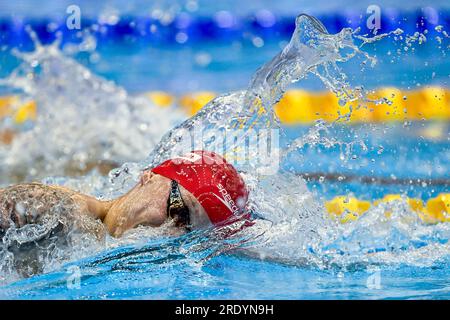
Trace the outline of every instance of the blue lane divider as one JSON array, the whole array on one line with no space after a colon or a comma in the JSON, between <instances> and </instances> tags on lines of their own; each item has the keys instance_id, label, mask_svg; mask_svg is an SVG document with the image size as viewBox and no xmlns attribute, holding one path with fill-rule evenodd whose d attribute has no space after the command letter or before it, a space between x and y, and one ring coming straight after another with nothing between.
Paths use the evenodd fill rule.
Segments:
<instances>
[{"instance_id":1,"label":"blue lane divider","mask_svg":"<svg viewBox=\"0 0 450 320\"><path fill-rule=\"evenodd\" d=\"M114 41L134 42L139 41L167 44L177 44L192 43L204 41L230 41L246 39L257 36L265 40L273 38L280 39L289 39L294 29L294 17L278 16L266 10L262 10L252 15L243 17L229 12L222 11L208 17L185 13L179 14L170 22L161 21L150 17L136 16L122 16L115 24L109 24L90 18L81 18L82 29L88 29L96 36L100 43ZM64 18L55 20L47 18L39 19L32 19L2 18L0 22L0 45L27 47L31 45L30 39L24 28L29 25L35 30L43 43L50 43L55 39L55 32L62 32L64 42L81 42L80 30L68 30ZM427 29L429 34L434 34L436 25L442 25L445 30L449 31L450 21L450 10L446 9L441 10L429 7L412 11L400 11L396 9L382 8L381 13L381 21L379 33L391 31L401 27L407 34L412 34L417 31L422 32ZM317 16L323 23L330 33L335 33L346 27L361 28L361 34L370 34L371 30L367 26L367 20L370 16L364 11L347 10L343 12L332 14L323 14Z\"/></svg>"}]
</instances>

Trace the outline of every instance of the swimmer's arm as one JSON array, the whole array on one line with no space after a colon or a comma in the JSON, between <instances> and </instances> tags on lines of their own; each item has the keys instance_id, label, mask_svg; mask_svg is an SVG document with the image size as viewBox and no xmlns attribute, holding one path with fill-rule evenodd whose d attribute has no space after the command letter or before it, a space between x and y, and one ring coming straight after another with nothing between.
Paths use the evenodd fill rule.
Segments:
<instances>
[{"instance_id":1,"label":"swimmer's arm","mask_svg":"<svg viewBox=\"0 0 450 320\"><path fill-rule=\"evenodd\" d=\"M93 197L79 193L73 190L59 186L52 186L35 183L21 184L9 187L5 189L0 189L0 229L6 229L10 227L12 218L16 227L21 227L27 224L36 223L41 215L51 212L52 207L59 202L65 205L70 212L75 224L81 229L94 234L100 238L104 236L104 231L97 227L98 224L88 222L94 219L103 220L112 202L106 201L100 201ZM17 202L27 197L36 199L38 205L37 209L33 211L33 215L24 215L17 211ZM72 200L72 204L66 200L69 198ZM69 207L75 204L75 207Z\"/></svg>"},{"instance_id":2,"label":"swimmer's arm","mask_svg":"<svg viewBox=\"0 0 450 320\"><path fill-rule=\"evenodd\" d=\"M99 219L103 221L108 211L113 203L113 201L103 201L99 200L94 197L77 192L65 187L59 186L52 186L62 191L72 195L70 196L79 208L79 213L88 213L92 218Z\"/></svg>"},{"instance_id":3,"label":"swimmer's arm","mask_svg":"<svg viewBox=\"0 0 450 320\"><path fill-rule=\"evenodd\" d=\"M79 206L81 210L79 211L86 213L86 212L92 217L96 219L104 220L113 202L114 201L101 201L93 197L87 195L81 194L76 194L72 196L72 197Z\"/></svg>"},{"instance_id":4,"label":"swimmer's arm","mask_svg":"<svg viewBox=\"0 0 450 320\"><path fill-rule=\"evenodd\" d=\"M87 217L90 219L98 219L103 222L106 216L106 215L114 201L101 201L91 196L79 193L74 193L69 189L65 190L72 193L71 197L76 204L78 208L75 212L75 222L76 226L85 232L90 233L94 235L99 239L103 239L105 235L105 228L100 228L98 224L88 222L85 218Z\"/></svg>"},{"instance_id":5,"label":"swimmer's arm","mask_svg":"<svg viewBox=\"0 0 450 320\"><path fill-rule=\"evenodd\" d=\"M99 239L103 239L105 235L105 228L99 228L99 225L88 221L91 219L98 219L103 222L107 213L114 201L103 201L99 200L94 197L73 191L71 189L59 186L53 186L61 191L65 192L70 195L71 199L73 200L77 207L74 214L75 223L79 229L94 235ZM86 216L88 219L87 221Z\"/></svg>"}]
</instances>

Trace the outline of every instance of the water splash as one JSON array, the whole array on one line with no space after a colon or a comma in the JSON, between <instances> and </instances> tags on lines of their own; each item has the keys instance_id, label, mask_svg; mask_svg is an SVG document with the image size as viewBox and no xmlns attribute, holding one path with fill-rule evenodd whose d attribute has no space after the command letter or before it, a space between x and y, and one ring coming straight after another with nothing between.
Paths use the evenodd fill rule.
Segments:
<instances>
[{"instance_id":1,"label":"water splash","mask_svg":"<svg viewBox=\"0 0 450 320\"><path fill-rule=\"evenodd\" d=\"M448 253L448 225L427 226L417 219L417 215L408 208L403 201L392 204L388 208L383 205L373 208L356 222L344 225L339 224L328 217L319 198L309 191L303 179L297 175L282 171L272 175L261 175L253 167L240 166L250 190L250 206L260 218L254 226L237 235L237 240L229 243L221 237L211 238L217 231L209 230L174 239L161 238L160 244L168 244L164 248L148 246L141 250L136 242L144 243L150 237L161 237L169 230L164 227L157 229L135 229L119 240L108 238L102 249L125 245L131 242L133 246L105 252L91 259L84 267L89 268L103 267L110 271L116 268L137 268L144 262L172 262L180 257L189 261L201 261L227 250L246 245L239 252L262 259L269 259L291 264L324 268L351 268L381 264L433 264ZM197 130L238 131L239 135L234 144L222 152L226 154L237 149L253 129L278 129L279 125L273 110L289 84L311 75L318 77L340 100L341 105L354 101L368 101L364 87L351 85L340 66L361 55L370 66L376 61L354 43L356 38L365 45L383 39L385 35L377 35L375 39L359 37L350 29L344 29L336 35L328 34L322 24L310 16L302 15L296 19L296 27L292 39L282 52L256 72L247 90L220 96L212 101L193 117L180 124L164 136L144 161L126 163L120 168L111 172L108 181L94 173L81 179L55 178L45 181L72 187L105 198L111 198L125 192L135 184L142 169L153 166L174 155L191 150L192 145L187 146L180 143L185 136ZM343 162L350 154L355 144L365 148L364 141L353 138L347 143L333 136L332 128L347 115L342 115L329 125L319 120L305 135L300 136L279 152L282 160L307 145L331 147L340 146L345 152ZM112 87L95 78L95 82L104 94L114 95L119 110L128 110L129 99L124 91L116 87ZM206 149L213 150L219 146L217 141L199 136L193 143ZM99 105L99 115L107 108L108 102ZM76 99L68 89L63 95ZM256 156L256 150L249 150L249 157ZM110 120L117 119L118 113L114 112ZM59 81L45 84L57 86ZM392 213L389 218L385 216L386 211ZM391 33L396 36L400 34L398 30ZM43 88L44 92L55 89ZM95 92L87 91L91 94L95 97Z\"/></svg>"},{"instance_id":2,"label":"water splash","mask_svg":"<svg viewBox=\"0 0 450 320\"><path fill-rule=\"evenodd\" d=\"M0 145L0 183L4 184L17 181L42 179L47 176L68 175L89 171L93 167L105 166L110 168L126 161L136 161L143 158L156 143L165 131L185 117L179 111L168 112L155 106L146 98L142 96L132 97L122 88L113 83L93 74L90 70L63 54L60 49L61 36L51 45L43 46L33 31L28 30L35 45L34 52L13 52L22 62L6 79L2 79L0 83L11 90L20 90L22 100L32 100L36 102L38 113L36 121L20 127L13 126L13 130L20 131L13 140L11 145Z\"/></svg>"},{"instance_id":3,"label":"water splash","mask_svg":"<svg viewBox=\"0 0 450 320\"><path fill-rule=\"evenodd\" d=\"M225 154L239 147L242 142L246 139L253 128L266 129L280 128L274 112L274 106L281 98L289 84L300 80L310 74L318 76L328 88L340 98L342 104L357 99L363 99L365 95L363 89L352 90L344 74L337 63L345 63L359 53L374 60L352 43L352 29L346 28L334 36L327 33L324 26L315 18L305 15L300 15L296 20L296 28L290 41L283 51L262 67L256 72L247 90L220 96L216 98L209 103L193 117L180 124L165 135L147 158L138 165L131 168L129 164L124 165L122 170L114 171L113 183L123 186L125 182L131 180L133 184L138 175L133 174L133 170L144 167L152 167L176 154L180 154L190 151L192 146L180 143L185 136L196 131L202 132L211 127L217 132L221 131L230 132L238 130L238 138L233 144L227 145L228 150L222 150L217 146L219 142L208 139L199 134L193 144L211 150L217 150Z\"/></svg>"},{"instance_id":4,"label":"water splash","mask_svg":"<svg viewBox=\"0 0 450 320\"><path fill-rule=\"evenodd\" d=\"M218 150L222 153L227 154L240 147L253 129L271 129L280 128L274 112L274 106L282 96L289 84L300 80L309 74L318 76L329 89L339 96L343 103L364 97L364 90L353 90L337 63L345 63L360 53L367 58L353 42L351 29L344 29L336 35L328 34L322 24L314 18L301 14L296 20L296 28L290 42L280 53L257 71L250 84L248 90L220 96L209 103L193 117L182 123L166 134L147 159L139 164L127 164L111 174L111 180L116 192L130 188L135 182L141 169L145 167L152 167L164 160L191 150L192 144L182 144L183 138L197 131L202 132L211 128L216 132L239 132L234 144L228 145L225 151L217 140L207 139L202 135L197 135L193 142L196 147L211 150ZM258 175L256 168L237 166L242 170L253 174L243 174L250 189L252 207L264 221L271 221L272 226L263 236L262 245L245 251L249 254L283 261L288 260L295 263L321 265L325 262L318 252L323 243L338 238L338 229L332 221L327 218L322 206L307 188L302 178L285 172L279 172L271 176ZM342 144L338 139L329 139L320 135L331 125L320 121L310 130L309 134L301 137L286 149L280 150L281 161L291 152L306 144L323 144L329 147ZM259 151L250 147L249 157L257 157Z\"/></svg>"}]
</instances>

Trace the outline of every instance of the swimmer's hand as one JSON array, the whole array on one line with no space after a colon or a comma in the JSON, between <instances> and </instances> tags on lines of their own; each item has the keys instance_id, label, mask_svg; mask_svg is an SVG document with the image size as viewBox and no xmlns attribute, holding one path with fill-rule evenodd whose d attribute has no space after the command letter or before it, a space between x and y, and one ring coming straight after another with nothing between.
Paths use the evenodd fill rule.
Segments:
<instances>
[{"instance_id":1,"label":"swimmer's hand","mask_svg":"<svg viewBox=\"0 0 450 320\"><path fill-rule=\"evenodd\" d=\"M0 227L4 230L13 225L18 228L22 227L25 225L39 223L46 214L50 213L55 206L64 202L70 201L70 195L53 190L51 187L35 183L15 185L1 190L0 195ZM66 202L65 208L69 205Z\"/></svg>"},{"instance_id":2,"label":"swimmer's hand","mask_svg":"<svg viewBox=\"0 0 450 320\"><path fill-rule=\"evenodd\" d=\"M51 186L38 183L25 183L16 185L0 190L0 229L4 231L13 225L18 228L28 224L37 224L42 223L44 219L48 219L49 215L60 215L60 217L72 221L73 225L84 231L96 234L98 237L102 237L106 234L104 228L99 228L99 223L92 223L97 219L102 220L108 208L108 203L99 201L92 197L78 193L70 189L58 186Z\"/></svg>"}]
</instances>

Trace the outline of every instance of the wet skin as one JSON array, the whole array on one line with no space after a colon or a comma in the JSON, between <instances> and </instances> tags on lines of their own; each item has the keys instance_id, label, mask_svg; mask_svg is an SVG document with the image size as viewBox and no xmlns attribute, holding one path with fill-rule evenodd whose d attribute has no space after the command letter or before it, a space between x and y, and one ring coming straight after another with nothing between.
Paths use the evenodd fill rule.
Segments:
<instances>
[{"instance_id":1,"label":"wet skin","mask_svg":"<svg viewBox=\"0 0 450 320\"><path fill-rule=\"evenodd\" d=\"M39 216L46 213L55 205L62 205L68 207L74 218L85 216L101 220L110 234L115 237L120 237L124 232L140 225L153 227L157 227L168 221L167 212L167 201L170 189L170 179L146 170L142 175L138 184L121 197L108 201L101 201L91 196L82 194L67 188L59 186L51 186L37 183L21 184L13 186L0 190L0 227L4 232L13 222L18 228L29 223L34 223L39 220ZM209 225L210 221L206 213L195 197L181 186L179 186L182 198L190 213L191 227L200 228ZM42 199L37 210L20 210L24 203L32 203L37 199ZM17 199L21 199L19 206Z\"/></svg>"}]
</instances>

